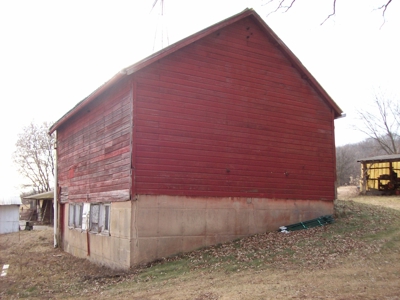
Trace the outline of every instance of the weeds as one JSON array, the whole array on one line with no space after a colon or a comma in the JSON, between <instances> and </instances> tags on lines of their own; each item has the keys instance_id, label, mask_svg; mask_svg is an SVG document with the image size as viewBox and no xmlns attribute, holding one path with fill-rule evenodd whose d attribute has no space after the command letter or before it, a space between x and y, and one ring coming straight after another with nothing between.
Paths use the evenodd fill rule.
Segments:
<instances>
[{"instance_id":1,"label":"weeds","mask_svg":"<svg viewBox=\"0 0 400 300\"><path fill-rule=\"evenodd\" d=\"M21 232L22 240L32 238L27 244L23 244L19 238L11 239L11 236L2 236L0 242L2 249L0 258L17 267L11 267L8 275L0 283L0 297L13 298L25 297L30 298L87 298L108 291L112 295L128 295L124 292L134 289L147 289L154 285L162 286L174 282L195 281L200 276L214 273L213 277L231 275L250 270L252 275L267 269L269 274L295 270L301 273L312 274L316 271L332 269L346 265L355 266L373 258L378 260L373 263L378 265L398 258L400 242L400 211L349 201L336 201L335 216L335 224L292 232L286 234L278 232L263 233L226 243L201 249L152 262L140 267L133 268L128 272L116 273L108 269L97 266L84 259L79 259L51 247L51 234L27 232Z\"/></svg>"}]
</instances>

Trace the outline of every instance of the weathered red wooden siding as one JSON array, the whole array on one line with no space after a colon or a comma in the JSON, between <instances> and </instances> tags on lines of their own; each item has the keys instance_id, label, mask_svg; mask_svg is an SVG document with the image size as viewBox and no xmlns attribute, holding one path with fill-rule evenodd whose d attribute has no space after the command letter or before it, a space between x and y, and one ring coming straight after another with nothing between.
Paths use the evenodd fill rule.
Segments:
<instances>
[{"instance_id":1,"label":"weathered red wooden siding","mask_svg":"<svg viewBox=\"0 0 400 300\"><path fill-rule=\"evenodd\" d=\"M135 74L136 88L136 153L135 160L136 170L135 187L138 194L265 197L299 199L334 199L334 140L333 115L330 109L250 18L246 18L181 49L140 71Z\"/></svg>"},{"instance_id":2,"label":"weathered red wooden siding","mask_svg":"<svg viewBox=\"0 0 400 300\"><path fill-rule=\"evenodd\" d=\"M129 200L131 180L130 173L131 151L132 105L131 88L129 80L125 80L94 101L65 125L57 130L58 148L58 178L61 189L61 201L120 201Z\"/></svg>"}]
</instances>

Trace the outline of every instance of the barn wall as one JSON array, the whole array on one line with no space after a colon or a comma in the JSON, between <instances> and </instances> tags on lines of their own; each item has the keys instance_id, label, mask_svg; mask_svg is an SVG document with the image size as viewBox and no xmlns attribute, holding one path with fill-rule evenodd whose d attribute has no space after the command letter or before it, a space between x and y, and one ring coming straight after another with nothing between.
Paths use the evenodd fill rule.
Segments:
<instances>
[{"instance_id":1,"label":"barn wall","mask_svg":"<svg viewBox=\"0 0 400 300\"><path fill-rule=\"evenodd\" d=\"M88 259L93 262L113 268L120 269L128 269L131 265L130 257L131 245L131 211L132 209L130 200L123 202L115 202L111 204L110 223L110 235L96 234L68 227L68 216L69 204L66 205L64 220L64 230L62 246L65 251L75 256ZM88 249L88 242L89 244L89 252Z\"/></svg>"},{"instance_id":2,"label":"barn wall","mask_svg":"<svg viewBox=\"0 0 400 300\"><path fill-rule=\"evenodd\" d=\"M61 188L60 198L61 202L80 202L87 201L96 202L124 201L130 199L130 193L131 179L130 174L132 118L132 102L130 81L126 80L111 89L82 110L65 126L57 129L58 183Z\"/></svg>"},{"instance_id":3,"label":"barn wall","mask_svg":"<svg viewBox=\"0 0 400 300\"><path fill-rule=\"evenodd\" d=\"M0 205L0 234L16 232L20 231L19 230L19 205Z\"/></svg>"},{"instance_id":4,"label":"barn wall","mask_svg":"<svg viewBox=\"0 0 400 300\"><path fill-rule=\"evenodd\" d=\"M135 187L137 194L163 195L274 198L278 199L333 200L335 196L334 187L335 178L333 113L292 65L268 39L261 30L250 18L246 18L181 49L140 71L135 74L136 152L134 161L136 169Z\"/></svg>"},{"instance_id":5,"label":"barn wall","mask_svg":"<svg viewBox=\"0 0 400 300\"><path fill-rule=\"evenodd\" d=\"M281 200L261 198L227 197L216 198L211 197L160 196L138 195L138 201L133 202L132 230L132 241L131 260L132 264L147 262L174 254L192 250L202 247L217 244L254 234L278 230L279 226L287 225L333 213L333 202L327 201Z\"/></svg>"}]
</instances>

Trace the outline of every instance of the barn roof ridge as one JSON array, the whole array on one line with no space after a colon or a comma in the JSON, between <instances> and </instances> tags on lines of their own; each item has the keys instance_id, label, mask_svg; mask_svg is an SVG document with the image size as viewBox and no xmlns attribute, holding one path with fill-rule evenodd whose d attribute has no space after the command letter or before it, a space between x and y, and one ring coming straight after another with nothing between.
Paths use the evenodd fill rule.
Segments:
<instances>
[{"instance_id":1,"label":"barn roof ridge","mask_svg":"<svg viewBox=\"0 0 400 300\"><path fill-rule=\"evenodd\" d=\"M335 118L339 118L342 114L342 110L340 108L294 54L256 12L253 8L247 8L241 12L203 29L167 47L162 49L131 65L123 69L77 104L49 128L49 134L53 133L58 128L84 106L93 100L105 90L125 76L128 76L182 48L216 31L247 17L251 17L258 23L269 38L273 40L274 44L292 64L301 75L303 79L307 80L320 97L333 109Z\"/></svg>"}]
</instances>

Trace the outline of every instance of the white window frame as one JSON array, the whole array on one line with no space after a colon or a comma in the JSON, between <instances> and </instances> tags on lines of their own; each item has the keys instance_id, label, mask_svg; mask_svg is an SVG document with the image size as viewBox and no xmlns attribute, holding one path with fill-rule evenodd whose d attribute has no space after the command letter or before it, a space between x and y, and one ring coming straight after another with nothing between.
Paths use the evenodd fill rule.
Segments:
<instances>
[{"instance_id":1,"label":"white window frame","mask_svg":"<svg viewBox=\"0 0 400 300\"><path fill-rule=\"evenodd\" d=\"M90 208L90 203L85 203L83 204L82 221L82 230L88 230L89 226Z\"/></svg>"}]
</instances>

